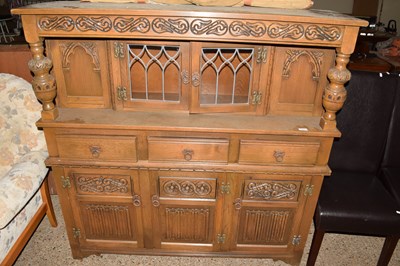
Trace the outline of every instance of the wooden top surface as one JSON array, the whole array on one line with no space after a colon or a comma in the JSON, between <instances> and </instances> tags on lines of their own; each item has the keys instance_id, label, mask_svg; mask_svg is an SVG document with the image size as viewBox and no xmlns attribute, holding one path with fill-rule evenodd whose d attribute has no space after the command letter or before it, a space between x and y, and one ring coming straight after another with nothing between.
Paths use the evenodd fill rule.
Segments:
<instances>
[{"instance_id":1,"label":"wooden top surface","mask_svg":"<svg viewBox=\"0 0 400 266\"><path fill-rule=\"evenodd\" d=\"M320 117L290 116L265 116L217 114L191 114L176 112L132 112L116 111L108 109L89 109L59 108L60 114L56 121L40 121L36 124L40 127L75 128L102 129L154 130L161 131L181 131L204 132L258 134L262 134L310 136L340 137L340 132L336 130L332 131L323 131L319 125Z\"/></svg>"},{"instance_id":2,"label":"wooden top surface","mask_svg":"<svg viewBox=\"0 0 400 266\"><path fill-rule=\"evenodd\" d=\"M75 1L57 1L55 2L47 2L26 6L12 10L12 14L32 14L36 15L45 14L74 14L107 15L143 15L147 14L151 15L182 16L214 18L231 18L276 20L290 22L319 23L326 24L350 26L367 26L369 22L346 15L331 11L321 10L305 10L283 9L272 8L250 7L246 6L242 7L208 7L192 5L174 5L152 4L120 3L95 3Z\"/></svg>"}]
</instances>

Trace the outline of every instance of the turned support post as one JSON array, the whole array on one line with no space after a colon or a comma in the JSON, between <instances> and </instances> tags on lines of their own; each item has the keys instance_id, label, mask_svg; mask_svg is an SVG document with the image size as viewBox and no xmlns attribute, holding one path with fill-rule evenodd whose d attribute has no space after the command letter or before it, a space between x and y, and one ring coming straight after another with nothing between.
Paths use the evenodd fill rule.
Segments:
<instances>
[{"instance_id":1,"label":"turned support post","mask_svg":"<svg viewBox=\"0 0 400 266\"><path fill-rule=\"evenodd\" d=\"M336 112L341 109L345 101L347 96L347 92L344 86L345 83L350 80L351 76L350 71L346 67L349 60L350 54L345 54L338 51L336 57L336 63L335 67L331 68L328 72L329 85L325 89L323 95L323 107L326 109L320 121L320 125L323 130L336 130Z\"/></svg>"},{"instance_id":2,"label":"turned support post","mask_svg":"<svg viewBox=\"0 0 400 266\"><path fill-rule=\"evenodd\" d=\"M43 109L42 112L42 120L55 120L58 116L58 110L54 104L54 100L56 96L56 84L55 79L49 72L52 67L52 61L44 55L44 49L42 40L38 41L40 42L30 43L30 48L33 57L28 63L29 68L34 74L32 82L32 86L36 96L42 104Z\"/></svg>"}]
</instances>

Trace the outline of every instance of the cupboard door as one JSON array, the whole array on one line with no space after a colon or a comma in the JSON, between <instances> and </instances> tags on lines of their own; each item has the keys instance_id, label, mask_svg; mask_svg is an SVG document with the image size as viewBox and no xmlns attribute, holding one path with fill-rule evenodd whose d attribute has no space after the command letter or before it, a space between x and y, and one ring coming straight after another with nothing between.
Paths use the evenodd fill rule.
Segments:
<instances>
[{"instance_id":1,"label":"cupboard door","mask_svg":"<svg viewBox=\"0 0 400 266\"><path fill-rule=\"evenodd\" d=\"M220 241L223 234L221 227L222 203L221 193L216 189L223 184L225 178L224 174L183 172L155 171L150 174L151 176L153 191L152 197L153 213L154 247L158 249L181 251L188 251L192 250L201 251L215 251L219 250Z\"/></svg>"},{"instance_id":2,"label":"cupboard door","mask_svg":"<svg viewBox=\"0 0 400 266\"><path fill-rule=\"evenodd\" d=\"M302 215L306 199L305 192L311 180L311 177L297 176L251 174L233 174L229 177L234 180L235 184L234 189L230 203L226 208L232 208L232 214L235 218L232 222L231 232L233 236L229 249L233 251L243 251L253 253L257 253L290 254L294 250L300 230L300 224L302 219Z\"/></svg>"},{"instance_id":3,"label":"cupboard door","mask_svg":"<svg viewBox=\"0 0 400 266\"><path fill-rule=\"evenodd\" d=\"M143 243L142 216L139 180L137 171L101 169L80 169L70 168L64 170L65 174L64 179L67 178L70 182L69 195L75 222L75 232L80 231L75 237L79 239L79 244L82 249L98 249L108 251L130 252L132 248L143 248Z\"/></svg>"},{"instance_id":4,"label":"cupboard door","mask_svg":"<svg viewBox=\"0 0 400 266\"><path fill-rule=\"evenodd\" d=\"M116 109L133 110L167 109L178 110L187 110L188 106L189 66L189 43L182 42L124 41L118 42L109 42L113 48L110 55L113 59L113 85Z\"/></svg>"},{"instance_id":5,"label":"cupboard door","mask_svg":"<svg viewBox=\"0 0 400 266\"><path fill-rule=\"evenodd\" d=\"M295 48L293 47L276 47L272 67L272 72L270 90L270 100L269 113L274 114L320 116L322 112L322 96L324 89L328 84L327 74L329 69L334 66L335 51L330 49Z\"/></svg>"},{"instance_id":6,"label":"cupboard door","mask_svg":"<svg viewBox=\"0 0 400 266\"><path fill-rule=\"evenodd\" d=\"M265 108L266 86L260 86L259 81L260 71L261 67L267 68L269 59L269 49L266 47L251 45L199 43L192 43L192 59L191 57L192 71L191 80L192 90L191 105L190 110L192 113L213 112L245 112L258 113L262 114ZM269 75L265 71L263 75Z\"/></svg>"},{"instance_id":7,"label":"cupboard door","mask_svg":"<svg viewBox=\"0 0 400 266\"><path fill-rule=\"evenodd\" d=\"M107 53L107 43L104 41L78 40L59 40L55 39L46 41L48 51L53 61L53 67L54 75L57 81L58 92L57 99L57 104L62 107L76 108L108 108L111 106L110 95L110 83Z\"/></svg>"}]
</instances>

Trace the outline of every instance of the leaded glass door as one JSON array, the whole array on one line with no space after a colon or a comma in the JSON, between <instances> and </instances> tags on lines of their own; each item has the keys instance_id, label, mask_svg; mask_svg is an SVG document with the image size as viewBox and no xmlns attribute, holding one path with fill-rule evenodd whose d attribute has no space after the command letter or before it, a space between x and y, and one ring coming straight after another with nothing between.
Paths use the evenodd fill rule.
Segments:
<instances>
[{"instance_id":1,"label":"leaded glass door","mask_svg":"<svg viewBox=\"0 0 400 266\"><path fill-rule=\"evenodd\" d=\"M209 43L192 43L192 75L191 79L192 89L192 99L191 112L251 112L258 113L265 109L265 101L263 101L265 94L265 86L260 86L259 80L261 67L266 64L268 58L267 54L268 52L267 48L259 46L247 45L213 44Z\"/></svg>"},{"instance_id":2,"label":"leaded glass door","mask_svg":"<svg viewBox=\"0 0 400 266\"><path fill-rule=\"evenodd\" d=\"M188 110L188 100L189 72L189 43L179 42L152 42L124 41L122 42L112 42L114 62L119 63L120 75L114 75L115 99L117 108L138 110L147 109L167 109Z\"/></svg>"}]
</instances>

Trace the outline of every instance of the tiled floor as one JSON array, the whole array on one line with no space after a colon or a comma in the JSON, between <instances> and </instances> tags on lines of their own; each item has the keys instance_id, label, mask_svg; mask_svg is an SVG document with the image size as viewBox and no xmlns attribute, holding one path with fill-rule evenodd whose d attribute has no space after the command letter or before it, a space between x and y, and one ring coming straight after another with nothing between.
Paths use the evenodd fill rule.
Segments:
<instances>
[{"instance_id":1,"label":"tiled floor","mask_svg":"<svg viewBox=\"0 0 400 266\"><path fill-rule=\"evenodd\" d=\"M57 196L52 197L59 224L58 228L52 228L46 217L42 222L28 244L15 264L15 266L40 265L40 266L71 265L81 265L112 266L116 265L159 266L185 266L189 265L208 266L218 266L222 265L237 266L251 266L272 265L277 266L288 265L280 261L275 262L269 259L247 259L225 258L170 257L171 256L148 256L120 255L106 254L98 256L93 255L82 260L74 260L71 255ZM379 254L383 244L383 238L345 235L327 234L324 239L317 261L317 265L332 266L363 266L376 265ZM400 266L400 243L396 249L389 265L394 266ZM301 265L305 265L309 250L312 233L311 228Z\"/></svg>"}]
</instances>

